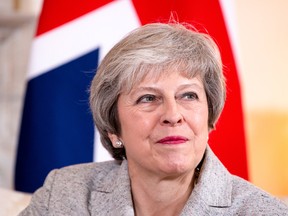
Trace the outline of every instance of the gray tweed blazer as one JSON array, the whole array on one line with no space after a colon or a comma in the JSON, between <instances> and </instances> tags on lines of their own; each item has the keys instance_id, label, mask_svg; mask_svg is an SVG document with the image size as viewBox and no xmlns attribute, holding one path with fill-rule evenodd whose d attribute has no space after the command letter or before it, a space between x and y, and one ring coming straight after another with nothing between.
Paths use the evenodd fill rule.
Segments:
<instances>
[{"instance_id":1,"label":"gray tweed blazer","mask_svg":"<svg viewBox=\"0 0 288 216\"><path fill-rule=\"evenodd\" d=\"M133 216L134 212L127 166L127 160L122 161L124 162L114 161L76 165L53 171L49 174L43 186L34 193L30 204L20 215L22 216L35 215L55 215L59 216L63 215L76 216L94 215L103 216ZM180 216L197 215L201 216L214 215L279 215L283 216L288 215L288 206L276 198L270 195L246 181L229 173L208 146L205 157L198 180L189 199L186 204Z\"/></svg>"}]
</instances>

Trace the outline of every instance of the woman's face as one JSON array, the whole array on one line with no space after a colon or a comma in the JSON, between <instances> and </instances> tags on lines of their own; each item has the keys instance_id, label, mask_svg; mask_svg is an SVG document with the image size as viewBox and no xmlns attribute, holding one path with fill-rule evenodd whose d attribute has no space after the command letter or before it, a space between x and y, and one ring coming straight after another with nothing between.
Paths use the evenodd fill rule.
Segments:
<instances>
[{"instance_id":1,"label":"woman's face","mask_svg":"<svg viewBox=\"0 0 288 216\"><path fill-rule=\"evenodd\" d=\"M192 173L202 158L205 150L208 137L208 109L205 91L202 82L199 77L189 79L176 72L161 75L158 79L148 76L138 85L133 88L132 91L126 94L121 94L118 101L118 108L121 131L120 139L124 141L130 174L134 173L141 174L154 174L164 176L178 175Z\"/></svg>"}]
</instances>

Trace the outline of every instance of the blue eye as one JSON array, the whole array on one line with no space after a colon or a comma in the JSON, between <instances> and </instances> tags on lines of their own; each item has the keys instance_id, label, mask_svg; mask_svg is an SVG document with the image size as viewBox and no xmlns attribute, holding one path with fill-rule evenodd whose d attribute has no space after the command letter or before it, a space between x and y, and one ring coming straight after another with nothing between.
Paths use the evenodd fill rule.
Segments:
<instances>
[{"instance_id":1,"label":"blue eye","mask_svg":"<svg viewBox=\"0 0 288 216\"><path fill-rule=\"evenodd\" d=\"M198 95L194 92L186 92L188 93L184 93L182 96L183 99L191 100L195 100L199 99Z\"/></svg>"},{"instance_id":2,"label":"blue eye","mask_svg":"<svg viewBox=\"0 0 288 216\"><path fill-rule=\"evenodd\" d=\"M149 103L155 101L156 97L156 96L148 94L146 95L141 96L139 99L138 98L136 102L137 104L140 103Z\"/></svg>"}]
</instances>

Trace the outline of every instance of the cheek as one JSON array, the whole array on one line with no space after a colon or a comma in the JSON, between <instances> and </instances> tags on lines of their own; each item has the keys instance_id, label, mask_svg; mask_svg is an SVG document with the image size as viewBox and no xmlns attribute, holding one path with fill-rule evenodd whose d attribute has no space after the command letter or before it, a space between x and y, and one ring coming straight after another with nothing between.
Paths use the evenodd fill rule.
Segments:
<instances>
[{"instance_id":1,"label":"cheek","mask_svg":"<svg viewBox=\"0 0 288 216\"><path fill-rule=\"evenodd\" d=\"M207 131L208 133L208 108L202 107L200 108L195 110L187 114L186 117L188 114L189 122L190 126L194 128L198 133L201 132Z\"/></svg>"},{"instance_id":2,"label":"cheek","mask_svg":"<svg viewBox=\"0 0 288 216\"><path fill-rule=\"evenodd\" d=\"M153 128L153 124L155 124L155 118L152 117L152 115L146 115L142 113L141 114L135 110L127 109L124 111L122 113L120 109L119 112L119 118L122 131L121 136L121 137L127 141L131 139L139 138L146 138L150 133Z\"/></svg>"}]
</instances>

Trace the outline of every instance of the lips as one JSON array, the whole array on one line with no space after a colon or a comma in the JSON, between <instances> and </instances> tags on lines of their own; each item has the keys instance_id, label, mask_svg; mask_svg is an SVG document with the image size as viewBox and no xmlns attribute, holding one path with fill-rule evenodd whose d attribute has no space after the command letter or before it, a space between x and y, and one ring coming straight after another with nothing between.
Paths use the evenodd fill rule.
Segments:
<instances>
[{"instance_id":1,"label":"lips","mask_svg":"<svg viewBox=\"0 0 288 216\"><path fill-rule=\"evenodd\" d=\"M188 141L188 138L181 136L169 136L165 137L157 141L157 143L164 144L180 144L184 143Z\"/></svg>"}]
</instances>

